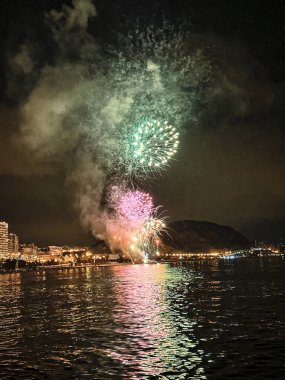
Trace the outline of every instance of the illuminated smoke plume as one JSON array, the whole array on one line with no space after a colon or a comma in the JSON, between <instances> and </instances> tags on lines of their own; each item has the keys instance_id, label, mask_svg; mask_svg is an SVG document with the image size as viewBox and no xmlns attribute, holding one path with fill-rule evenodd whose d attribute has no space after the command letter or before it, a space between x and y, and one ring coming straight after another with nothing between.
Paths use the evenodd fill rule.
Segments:
<instances>
[{"instance_id":1,"label":"illuminated smoke plume","mask_svg":"<svg viewBox=\"0 0 285 380\"><path fill-rule=\"evenodd\" d=\"M207 83L211 70L202 50L189 48L189 35L165 23L161 28L150 27L142 31L131 32L126 36L118 36L117 48L108 47L102 50L88 31L88 23L96 14L96 10L91 0L73 0L71 6L63 5L61 10L52 10L44 16L53 41L56 47L57 55L53 63L47 64L40 68L33 60L29 43L20 46L19 50L10 60L10 66L16 79L19 72L32 80L33 86L21 107L21 126L17 140L32 152L34 157L57 173L66 173L67 188L75 192L75 204L79 210L82 224L90 229L95 236L114 242L113 235L125 237L128 248L137 238L136 234L115 225L114 220L105 209L104 195L111 176L118 168L118 157L121 157L122 143L126 134L130 137L130 131L148 117L152 120L167 121L176 128L160 134L164 139L164 145L159 141L157 148L153 136L147 135L154 148L151 159L142 165L144 173L157 162L162 166L168 162L177 147L177 138L169 135L178 136L178 132L189 120L195 118L194 104L201 95L202 85ZM130 139L140 145L133 151L146 157L151 152L142 148L143 135L137 141L134 136ZM29 77L34 70L38 77ZM130 164L135 167L138 163L137 159ZM123 243L120 248L126 249ZM116 227L121 234L115 232ZM127 223L126 217L122 224Z\"/></svg>"}]
</instances>

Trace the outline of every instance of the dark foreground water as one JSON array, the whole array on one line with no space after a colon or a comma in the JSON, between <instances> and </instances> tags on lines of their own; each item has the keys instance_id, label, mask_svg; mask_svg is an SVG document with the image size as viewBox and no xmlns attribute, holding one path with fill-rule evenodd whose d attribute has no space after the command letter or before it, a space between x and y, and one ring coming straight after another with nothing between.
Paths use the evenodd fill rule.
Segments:
<instances>
[{"instance_id":1,"label":"dark foreground water","mask_svg":"<svg viewBox=\"0 0 285 380\"><path fill-rule=\"evenodd\" d=\"M150 379L285 379L285 261L279 258L246 259L193 262L183 266L167 265L131 265L112 267L70 269L0 275L0 379L135 379L139 378Z\"/></svg>"}]
</instances>

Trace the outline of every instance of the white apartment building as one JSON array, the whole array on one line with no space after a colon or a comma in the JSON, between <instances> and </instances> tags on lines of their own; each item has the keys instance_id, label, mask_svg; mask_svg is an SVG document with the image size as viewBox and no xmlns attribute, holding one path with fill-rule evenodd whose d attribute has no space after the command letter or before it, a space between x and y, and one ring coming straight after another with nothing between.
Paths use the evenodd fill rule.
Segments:
<instances>
[{"instance_id":1,"label":"white apartment building","mask_svg":"<svg viewBox=\"0 0 285 380\"><path fill-rule=\"evenodd\" d=\"M8 223L1 221L0 222L0 255L8 255L9 252L8 247Z\"/></svg>"},{"instance_id":2,"label":"white apartment building","mask_svg":"<svg viewBox=\"0 0 285 380\"><path fill-rule=\"evenodd\" d=\"M18 255L19 253L19 239L17 235L13 233L9 233L8 238L8 247L9 255Z\"/></svg>"}]
</instances>

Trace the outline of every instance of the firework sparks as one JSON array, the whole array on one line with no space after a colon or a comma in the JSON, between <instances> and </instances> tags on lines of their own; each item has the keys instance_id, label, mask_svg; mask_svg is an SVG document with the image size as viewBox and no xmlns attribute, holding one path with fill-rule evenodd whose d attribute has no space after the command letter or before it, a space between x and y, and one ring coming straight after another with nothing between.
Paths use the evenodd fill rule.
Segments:
<instances>
[{"instance_id":1,"label":"firework sparks","mask_svg":"<svg viewBox=\"0 0 285 380\"><path fill-rule=\"evenodd\" d=\"M146 193L136 190L128 190L122 197L118 206L118 210L120 214L128 220L132 222L144 222L151 214L154 208L152 198Z\"/></svg>"},{"instance_id":2,"label":"firework sparks","mask_svg":"<svg viewBox=\"0 0 285 380\"><path fill-rule=\"evenodd\" d=\"M139 260L144 261L148 260L148 256L154 252L154 247L158 247L160 234L166 229L164 218L157 216L158 208L154 208L152 197L147 193L136 190L126 189L123 187L113 186L109 194L109 203L111 216L108 223L108 232L110 243L113 248L118 248L130 257L134 261Z\"/></svg>"},{"instance_id":3,"label":"firework sparks","mask_svg":"<svg viewBox=\"0 0 285 380\"><path fill-rule=\"evenodd\" d=\"M154 207L152 197L148 194L139 190L125 189L123 187L113 186L110 193L109 198L109 203L113 209L118 219L133 223L140 224L144 223L151 215L154 211Z\"/></svg>"},{"instance_id":4,"label":"firework sparks","mask_svg":"<svg viewBox=\"0 0 285 380\"><path fill-rule=\"evenodd\" d=\"M148 241L152 243L157 243L160 234L165 230L166 226L164 220L157 217L151 216L142 227L140 231L140 236L142 240Z\"/></svg>"},{"instance_id":5,"label":"firework sparks","mask_svg":"<svg viewBox=\"0 0 285 380\"><path fill-rule=\"evenodd\" d=\"M160 236L164 230L165 232L166 230L166 225L164 219L165 218L160 218L154 215L152 215L144 224L141 228L139 232L139 239L142 243L148 259L149 254L153 253L155 247L156 253L158 252L158 247L160 243Z\"/></svg>"},{"instance_id":6,"label":"firework sparks","mask_svg":"<svg viewBox=\"0 0 285 380\"><path fill-rule=\"evenodd\" d=\"M170 124L166 121L162 122L155 120L148 121L143 121L134 126L126 135L123 144L125 147L121 161L126 175L137 177L159 171L166 167L177 151L179 143L179 132Z\"/></svg>"}]
</instances>

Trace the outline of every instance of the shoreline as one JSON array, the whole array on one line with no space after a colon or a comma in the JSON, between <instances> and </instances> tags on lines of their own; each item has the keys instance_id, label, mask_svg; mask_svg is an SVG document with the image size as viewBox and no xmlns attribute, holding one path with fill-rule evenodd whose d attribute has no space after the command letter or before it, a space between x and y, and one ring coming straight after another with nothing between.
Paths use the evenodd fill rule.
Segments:
<instances>
[{"instance_id":1,"label":"shoreline","mask_svg":"<svg viewBox=\"0 0 285 380\"><path fill-rule=\"evenodd\" d=\"M151 261L147 263L141 263L123 262L121 263L113 262L98 264L92 264L70 265L40 265L33 268L6 269L0 268L0 275L17 273L26 272L37 272L49 270L75 269L106 267L133 265L173 264L182 264L199 261L209 261L218 260L229 261L241 259L254 259L278 257L284 261L285 257L282 253L278 255L254 256L245 256L227 257L223 256L219 257L198 258L194 258L186 260L171 260L155 261Z\"/></svg>"},{"instance_id":2,"label":"shoreline","mask_svg":"<svg viewBox=\"0 0 285 380\"><path fill-rule=\"evenodd\" d=\"M71 265L41 265L34 268L29 268L9 269L7 270L0 268L0 275L3 274L7 274L23 272L35 272L47 270L52 270L69 269L88 268L105 267L114 266L129 265L132 263L106 263L102 264L95 264Z\"/></svg>"}]
</instances>

